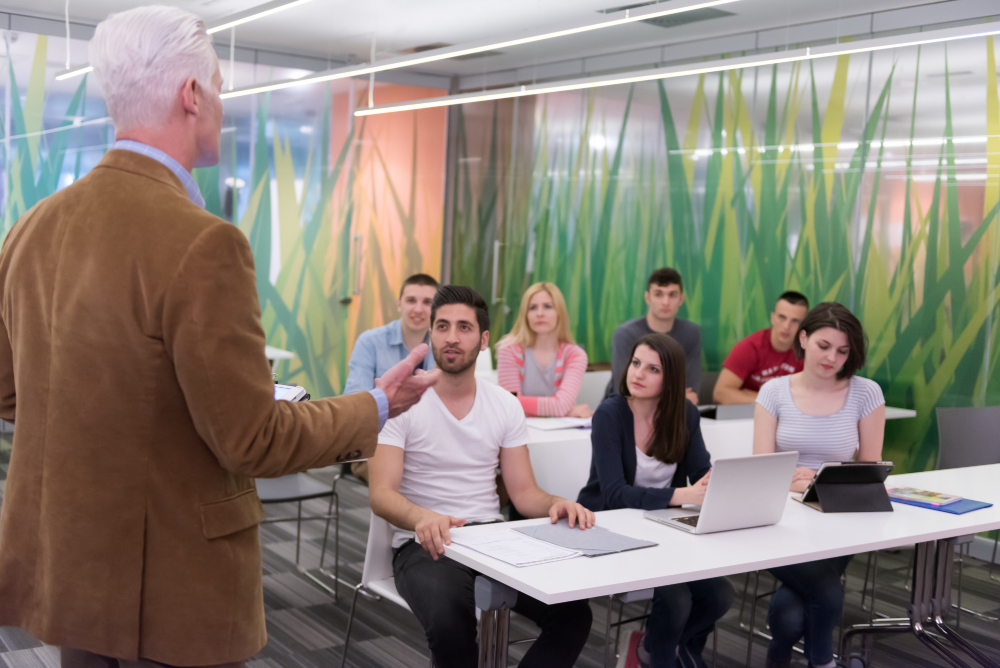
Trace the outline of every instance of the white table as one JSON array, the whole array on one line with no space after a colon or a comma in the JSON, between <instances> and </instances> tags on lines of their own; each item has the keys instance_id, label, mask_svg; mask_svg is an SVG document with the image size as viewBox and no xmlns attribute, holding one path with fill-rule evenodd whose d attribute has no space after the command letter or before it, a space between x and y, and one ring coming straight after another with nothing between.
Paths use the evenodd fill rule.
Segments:
<instances>
[{"instance_id":1,"label":"white table","mask_svg":"<svg viewBox=\"0 0 1000 668\"><path fill-rule=\"evenodd\" d=\"M284 360L290 360L294 358L295 354L289 351L266 345L265 348L265 356L272 364L272 371L275 370L278 362Z\"/></svg>"},{"instance_id":2,"label":"white table","mask_svg":"<svg viewBox=\"0 0 1000 668\"><path fill-rule=\"evenodd\" d=\"M496 581L548 604L598 597L832 557L918 544L915 582L926 582L932 590L937 583L939 596L950 596L950 582L935 574L934 555L939 552L953 558L952 538L1000 528L1000 464L988 466L892 476L886 485L903 485L951 493L993 503L993 507L958 516L894 503L894 513L822 514L789 498L783 518L774 526L697 536L645 520L641 510L626 509L598 513L598 525L628 536L656 541L658 546L594 559L579 558L519 569L454 543L447 548L446 555ZM548 520L527 520L514 523L453 529L453 536L510 530L513 525L542 523ZM931 610L920 608L908 625L924 643L938 642L921 632ZM913 597L929 595L927 587L914 586ZM505 624L502 614L494 618L501 625ZM951 567L941 569L950 577Z\"/></svg>"},{"instance_id":3,"label":"white table","mask_svg":"<svg viewBox=\"0 0 1000 668\"><path fill-rule=\"evenodd\" d=\"M539 486L547 492L569 499L576 499L578 492L588 483L592 454L592 449L589 429L542 430L529 427L528 447L534 473ZM748 456L752 455L753 419L717 420L702 418L700 423L704 440L712 461L721 458ZM887 419L896 419L916 417L916 410L887 407Z\"/></svg>"}]
</instances>

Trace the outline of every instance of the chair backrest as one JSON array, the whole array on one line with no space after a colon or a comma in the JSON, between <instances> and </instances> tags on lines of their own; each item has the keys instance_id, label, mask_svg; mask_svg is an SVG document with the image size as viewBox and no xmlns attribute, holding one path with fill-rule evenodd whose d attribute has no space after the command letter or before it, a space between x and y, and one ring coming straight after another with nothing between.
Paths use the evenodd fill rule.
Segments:
<instances>
[{"instance_id":1,"label":"chair backrest","mask_svg":"<svg viewBox=\"0 0 1000 668\"><path fill-rule=\"evenodd\" d=\"M492 355L489 348L481 350L477 357L476 364L476 373L486 373L494 371Z\"/></svg>"},{"instance_id":2,"label":"chair backrest","mask_svg":"<svg viewBox=\"0 0 1000 668\"><path fill-rule=\"evenodd\" d=\"M938 469L947 469L1000 463L1000 406L987 407L957 408L936 408L939 437Z\"/></svg>"},{"instance_id":3,"label":"chair backrest","mask_svg":"<svg viewBox=\"0 0 1000 668\"><path fill-rule=\"evenodd\" d=\"M585 404L589 406L591 410L595 410L604 398L606 390L612 374L610 370L585 372L577 399L577 404Z\"/></svg>"},{"instance_id":4,"label":"chair backrest","mask_svg":"<svg viewBox=\"0 0 1000 668\"><path fill-rule=\"evenodd\" d=\"M383 580L393 576L392 558L393 560L392 545L393 528L387 521L371 513L369 532L361 581L362 586L367 586L370 582Z\"/></svg>"},{"instance_id":5,"label":"chair backrest","mask_svg":"<svg viewBox=\"0 0 1000 668\"><path fill-rule=\"evenodd\" d=\"M713 395L715 385L721 372L702 371L700 388L698 390L698 401L699 405L709 405L715 403Z\"/></svg>"}]
</instances>

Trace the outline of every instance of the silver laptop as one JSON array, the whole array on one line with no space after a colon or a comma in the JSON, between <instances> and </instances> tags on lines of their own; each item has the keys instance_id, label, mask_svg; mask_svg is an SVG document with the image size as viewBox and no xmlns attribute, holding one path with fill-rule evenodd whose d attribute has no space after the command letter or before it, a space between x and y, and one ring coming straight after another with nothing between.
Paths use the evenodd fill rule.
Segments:
<instances>
[{"instance_id":1,"label":"silver laptop","mask_svg":"<svg viewBox=\"0 0 1000 668\"><path fill-rule=\"evenodd\" d=\"M785 507L798 458L797 451L744 457L719 459L714 462L704 500L699 513L676 508L644 512L645 518L695 534L703 534L775 524L780 521Z\"/></svg>"}]
</instances>

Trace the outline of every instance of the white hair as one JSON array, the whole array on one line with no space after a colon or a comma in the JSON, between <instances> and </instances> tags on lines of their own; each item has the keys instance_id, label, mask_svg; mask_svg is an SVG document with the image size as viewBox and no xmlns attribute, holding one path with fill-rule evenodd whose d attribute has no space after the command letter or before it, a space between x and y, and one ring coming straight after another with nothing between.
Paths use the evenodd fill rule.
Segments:
<instances>
[{"instance_id":1,"label":"white hair","mask_svg":"<svg viewBox=\"0 0 1000 668\"><path fill-rule=\"evenodd\" d=\"M168 118L183 83L192 76L208 94L213 94L212 77L218 63L205 24L200 18L179 8L153 5L133 9L112 15L98 25L89 46L89 61L103 90L108 111L118 131L162 125Z\"/></svg>"}]
</instances>

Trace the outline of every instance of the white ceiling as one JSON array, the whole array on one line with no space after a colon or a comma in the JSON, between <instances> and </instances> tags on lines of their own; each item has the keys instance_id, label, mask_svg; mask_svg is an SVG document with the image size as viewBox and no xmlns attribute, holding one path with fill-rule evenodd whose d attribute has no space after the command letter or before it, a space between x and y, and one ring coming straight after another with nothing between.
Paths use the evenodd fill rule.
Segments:
<instances>
[{"instance_id":1,"label":"white ceiling","mask_svg":"<svg viewBox=\"0 0 1000 668\"><path fill-rule=\"evenodd\" d=\"M548 28L594 20L598 10L642 0L435 0L365 0L316 0L237 28L236 47L250 47L323 59L368 61L373 36L381 58L423 45L435 43L459 44L470 41L532 34ZM996 13L996 0L951 0L947 2L922 2L918 0L742 0L718 8L735 14L668 29L638 23L507 49L500 55L463 61L449 60L420 67L424 72L467 77L485 76L491 72L540 67L544 64L681 43L693 43L732 35L771 30L770 39L781 41L783 33L793 36L794 26L821 21L833 21L829 30L853 35L875 24L877 17L891 17L903 8L932 17L960 16ZM193 11L210 23L218 23L228 15L263 3L259 0L158 0ZM92 25L114 12L146 4L141 0L69 0L72 21ZM61 20L64 0L0 0L0 11ZM217 41L229 43L229 32L216 34Z\"/></svg>"}]
</instances>

